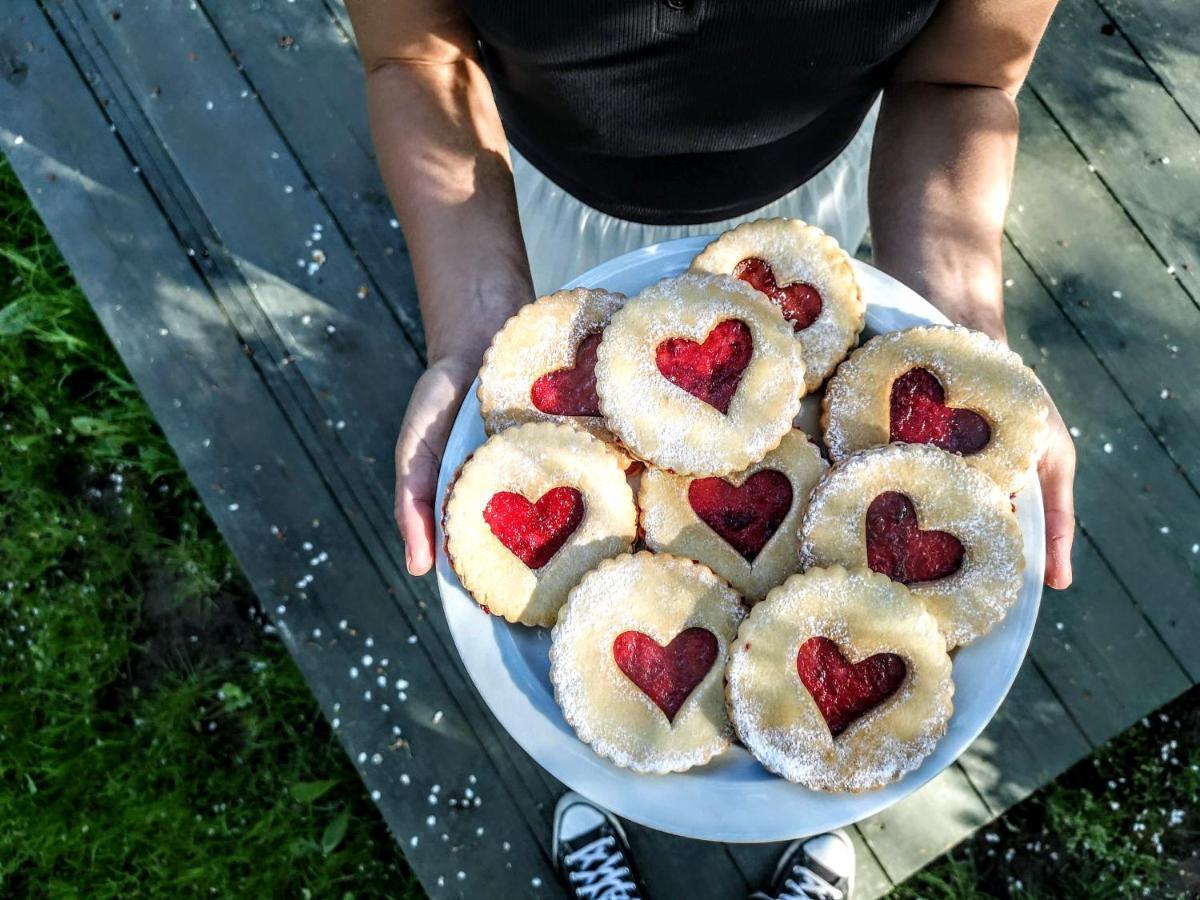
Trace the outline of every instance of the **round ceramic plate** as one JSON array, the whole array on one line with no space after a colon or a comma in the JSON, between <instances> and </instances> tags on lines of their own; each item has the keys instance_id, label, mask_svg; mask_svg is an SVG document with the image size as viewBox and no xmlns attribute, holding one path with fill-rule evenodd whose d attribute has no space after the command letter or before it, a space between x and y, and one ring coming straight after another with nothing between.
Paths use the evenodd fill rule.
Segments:
<instances>
[{"instance_id":1,"label":"round ceramic plate","mask_svg":"<svg viewBox=\"0 0 1200 900\"><path fill-rule=\"evenodd\" d=\"M993 631L957 653L954 661L955 707L946 735L920 768L882 790L857 795L814 792L768 773L739 745L708 764L680 774L641 776L602 759L577 738L555 702L548 674L549 631L510 624L481 610L458 581L445 556L440 520L437 535L437 578L450 629L467 671L494 715L526 752L560 781L617 814L652 828L694 838L726 842L778 841L824 832L862 819L894 803L922 786L954 761L990 721L1006 695L1024 658L1040 604L1044 566L1043 500L1035 479L1015 500L1023 535L1026 566L1019 602ZM602 287L632 296L656 280L680 273L712 238L696 237L661 243L607 261L564 287ZM855 269L867 306L866 337L916 325L947 322L944 316L911 290L871 266L855 261ZM438 510L454 472L485 438L475 390L471 389L458 414L443 458L438 487ZM805 429L815 435L820 399L807 399Z\"/></svg>"}]
</instances>

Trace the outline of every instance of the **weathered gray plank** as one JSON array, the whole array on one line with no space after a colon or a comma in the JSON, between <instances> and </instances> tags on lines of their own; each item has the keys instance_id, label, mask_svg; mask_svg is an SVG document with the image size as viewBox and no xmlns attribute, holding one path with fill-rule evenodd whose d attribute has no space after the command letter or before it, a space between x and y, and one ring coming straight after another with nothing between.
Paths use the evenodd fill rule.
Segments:
<instances>
[{"instance_id":1,"label":"weathered gray plank","mask_svg":"<svg viewBox=\"0 0 1200 900\"><path fill-rule=\"evenodd\" d=\"M391 446L403 401L419 368L399 328L377 302L357 297L362 271L337 233L314 241L307 225L300 236L324 250L329 260L314 276L299 272L293 285L275 273L288 262L294 235L268 224L321 215L318 196L297 199L273 180L249 178L228 186L207 170L239 169L238 148L219 136L232 132L267 146L283 144L257 103L233 108L233 121L222 120L228 109L215 103L208 128L217 137L199 138L189 131L190 119L156 105L166 92L192 97L196 82L231 96L241 79L203 17L161 7L115 20L93 8L90 19L81 6L70 4L57 9L65 33L75 33L80 49L106 78L107 108L124 140L135 149L143 172L188 240L205 248L201 258L230 291L229 313L253 350L280 365L289 388L280 395L294 417L306 418L325 433L324 443L348 450L356 465L330 466L322 475L358 498L374 525L369 540L400 567L402 557L390 525ZM178 47L189 48L183 57L200 70L184 73L185 85L175 85L171 62L138 50L158 32L173 28ZM434 595L428 581L405 580L417 592L419 605ZM429 619L445 647L451 647L440 613ZM262 228L247 228L242 220L242 207L253 209ZM276 164L294 172L298 167L281 149ZM121 69L113 62L137 54L137 65ZM535 778L545 780L541 770L524 762ZM174 151L179 144L190 148L182 159ZM195 175L194 194L186 177Z\"/></svg>"},{"instance_id":2,"label":"weathered gray plank","mask_svg":"<svg viewBox=\"0 0 1200 900\"><path fill-rule=\"evenodd\" d=\"M1047 593L1031 653L1092 744L1099 745L1189 688L1192 682L1167 651L1136 608L1132 608L1105 561L1100 558L1090 540L1081 539L1076 556L1077 583L1068 593Z\"/></svg>"},{"instance_id":3,"label":"weathered gray plank","mask_svg":"<svg viewBox=\"0 0 1200 900\"><path fill-rule=\"evenodd\" d=\"M33 7L8 19L1 52L21 78L0 80L0 141L129 368L322 705L369 786L392 798L383 811L395 835L424 837L414 867L435 896L464 896L457 870L514 896L530 891L531 876L553 884L540 833L544 818L515 816L527 803L509 788L516 782L484 750L453 689L454 670L441 665L421 639L433 636L426 624L406 621L392 595L412 601L403 581L366 553L339 497L322 481L318 461L327 454L308 423L284 418L263 362L248 358L218 303L219 284L193 263L118 139L110 134L100 108L41 14ZM418 802L436 777L448 794L462 788L468 774L476 774L483 806L440 818L432 829L423 823L428 807ZM368 668L360 659L365 651L389 659L388 676L408 678L413 700L401 703L392 685L365 697ZM330 552L328 564L312 567L308 559L319 548ZM513 848L506 855L498 843L506 832ZM399 727L408 744L395 744L392 726ZM316 580L300 589L294 583L308 573ZM359 678L350 678L351 665L363 666Z\"/></svg>"},{"instance_id":4,"label":"weathered gray plank","mask_svg":"<svg viewBox=\"0 0 1200 900\"><path fill-rule=\"evenodd\" d=\"M858 826L846 830L855 846L856 856L856 874L853 900L873 900L888 893L894 886L870 848L866 843Z\"/></svg>"},{"instance_id":5,"label":"weathered gray plank","mask_svg":"<svg viewBox=\"0 0 1200 900\"><path fill-rule=\"evenodd\" d=\"M1163 258L1157 268L1174 265L1175 275L1194 300L1200 300L1200 133L1121 34L1105 35L1101 29L1110 19L1093 0L1063 0L1055 11L1028 82L1131 217Z\"/></svg>"},{"instance_id":6,"label":"weathered gray plank","mask_svg":"<svg viewBox=\"0 0 1200 900\"><path fill-rule=\"evenodd\" d=\"M960 758L960 763L969 780L994 815L998 815L1040 787L1088 753L1091 746L1032 658L1028 657L1003 705L981 735Z\"/></svg>"},{"instance_id":7,"label":"weathered gray plank","mask_svg":"<svg viewBox=\"0 0 1200 900\"><path fill-rule=\"evenodd\" d=\"M1097 745L1144 714L1184 690L1191 683L1170 651L1154 631L1151 620L1168 627L1183 598L1159 607L1161 591L1154 584L1133 584L1128 592L1095 548L1100 545L1116 555L1128 547L1131 511L1144 510L1140 529L1145 541L1161 541L1161 498L1169 498L1175 519L1200 521L1200 500L1108 374L1020 256L1007 245L1005 262L1010 284L1006 291L1011 345L1036 367L1067 421L1077 429L1079 462L1076 486L1078 513L1083 529L1075 555L1077 583L1067 592L1045 592L1040 626L1031 649L1039 665L1091 741ZM1121 456L1107 452L1097 434L1104 429L1121 432L1130 445L1138 445L1136 479ZM1152 617L1135 605L1134 598L1145 599ZM1046 629L1046 621L1063 626Z\"/></svg>"},{"instance_id":8,"label":"weathered gray plank","mask_svg":"<svg viewBox=\"0 0 1200 900\"><path fill-rule=\"evenodd\" d=\"M1193 0L1097 0L1099 6L1107 12L1121 32L1135 47L1138 53L1193 122L1200 122L1200 56L1196 52L1197 9Z\"/></svg>"},{"instance_id":9,"label":"weathered gray plank","mask_svg":"<svg viewBox=\"0 0 1200 900\"><path fill-rule=\"evenodd\" d=\"M633 855L646 886L646 893L650 898L679 896L682 890L686 895L709 898L745 897L751 889L722 844L691 840L624 822Z\"/></svg>"},{"instance_id":10,"label":"weathered gray plank","mask_svg":"<svg viewBox=\"0 0 1200 900\"><path fill-rule=\"evenodd\" d=\"M334 222L363 263L373 295L384 297L423 354L423 338L409 258L401 233L392 226L393 213L376 165L366 111L361 64L346 24L337 23L321 0L243 3L238 0L206 0L202 5L241 67L253 93L262 101L311 183L320 194ZM344 15L342 4L333 5Z\"/></svg>"},{"instance_id":11,"label":"weathered gray plank","mask_svg":"<svg viewBox=\"0 0 1200 900\"><path fill-rule=\"evenodd\" d=\"M918 791L884 811L859 823L859 831L892 882L899 883L992 818L991 813L971 786L961 767L956 764L948 768Z\"/></svg>"},{"instance_id":12,"label":"weathered gray plank","mask_svg":"<svg viewBox=\"0 0 1200 900\"><path fill-rule=\"evenodd\" d=\"M1031 306L1023 322L1039 352L1025 352L1044 374L1049 390L1065 404L1077 426L1080 467L1096 487L1077 496L1079 515L1099 550L1193 679L1200 673L1200 623L1190 612L1190 599L1200 586L1200 556L1190 551L1196 539L1196 485L1200 483L1200 404L1189 386L1200 380L1200 356L1186 351L1200 323L1200 312L1172 279L1038 102L1023 102L1023 136L1008 232L1014 246L1111 378L1105 380L1075 343L1063 343L1058 313L1043 304ZM1064 365L1054 363L1058 352L1064 353ZM1126 415L1126 404L1136 410L1136 418ZM1172 469L1173 464L1186 476L1184 483Z\"/></svg>"},{"instance_id":13,"label":"weathered gray plank","mask_svg":"<svg viewBox=\"0 0 1200 900\"><path fill-rule=\"evenodd\" d=\"M380 466L390 479L390 448L398 427L397 415L421 368L412 346L390 311L374 297L359 298L358 289L368 278L344 236L333 227L328 209L261 104L245 93L249 87L201 10L170 4L126 5L118 19L112 16L111 2L62 3L62 18L71 20L83 41L95 40L93 59L114 102L136 107L167 151L180 191L193 196L212 233L199 235L208 244L222 244L279 340L319 400L326 417L345 426L335 439L355 448L365 470ZM324 263L307 275L313 253L323 254Z\"/></svg>"}]
</instances>

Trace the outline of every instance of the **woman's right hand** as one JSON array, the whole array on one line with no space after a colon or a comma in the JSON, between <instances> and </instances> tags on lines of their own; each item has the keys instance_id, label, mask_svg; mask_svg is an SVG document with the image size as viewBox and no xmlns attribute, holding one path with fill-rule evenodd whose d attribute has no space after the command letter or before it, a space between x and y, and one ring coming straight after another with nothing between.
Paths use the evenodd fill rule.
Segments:
<instances>
[{"instance_id":1,"label":"woman's right hand","mask_svg":"<svg viewBox=\"0 0 1200 900\"><path fill-rule=\"evenodd\" d=\"M423 575L432 567L434 556L434 517L436 513L436 491L441 459L458 408L477 371L478 362L452 357L444 357L430 365L414 385L395 449L396 483L394 516L404 542L407 569L413 575Z\"/></svg>"}]
</instances>

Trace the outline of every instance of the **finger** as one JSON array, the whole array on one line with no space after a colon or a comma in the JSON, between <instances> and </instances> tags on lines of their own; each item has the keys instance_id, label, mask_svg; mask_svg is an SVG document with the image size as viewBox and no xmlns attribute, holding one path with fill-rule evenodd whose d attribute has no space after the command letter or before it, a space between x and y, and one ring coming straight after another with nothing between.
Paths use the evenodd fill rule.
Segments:
<instances>
[{"instance_id":1,"label":"finger","mask_svg":"<svg viewBox=\"0 0 1200 900\"><path fill-rule=\"evenodd\" d=\"M417 431L406 418L397 443L395 458L396 468L396 487L394 516L405 546L406 566L412 575L421 575L429 571L433 563L434 519L434 497L438 472L438 461L428 450Z\"/></svg>"},{"instance_id":2,"label":"finger","mask_svg":"<svg viewBox=\"0 0 1200 900\"><path fill-rule=\"evenodd\" d=\"M432 500L436 485L436 466L412 460L407 467L408 473L406 477L398 477L394 516L405 546L406 566L412 575L421 575L430 570L433 561L434 521L434 504Z\"/></svg>"},{"instance_id":3,"label":"finger","mask_svg":"<svg viewBox=\"0 0 1200 900\"><path fill-rule=\"evenodd\" d=\"M1045 583L1053 589L1066 589L1072 582L1071 550L1073 544L1075 524L1073 492L1074 466L1068 449L1065 461L1047 456L1039 470L1045 514L1046 538L1046 560Z\"/></svg>"}]
</instances>

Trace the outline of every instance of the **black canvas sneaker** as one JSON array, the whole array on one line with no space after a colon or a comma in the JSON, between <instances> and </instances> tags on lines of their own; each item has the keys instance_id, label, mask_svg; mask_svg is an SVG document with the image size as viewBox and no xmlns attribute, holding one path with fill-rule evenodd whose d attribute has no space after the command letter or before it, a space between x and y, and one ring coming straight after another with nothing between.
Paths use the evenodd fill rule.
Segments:
<instances>
[{"instance_id":1,"label":"black canvas sneaker","mask_svg":"<svg viewBox=\"0 0 1200 900\"><path fill-rule=\"evenodd\" d=\"M560 873L572 897L582 900L645 900L634 870L626 838L618 821L612 815L573 792L568 792L558 802L555 809L552 851Z\"/></svg>"},{"instance_id":2,"label":"black canvas sneaker","mask_svg":"<svg viewBox=\"0 0 1200 900\"><path fill-rule=\"evenodd\" d=\"M832 832L793 842L782 855L773 878L769 892L756 892L749 900L850 900L855 866L854 847L843 832Z\"/></svg>"}]
</instances>

